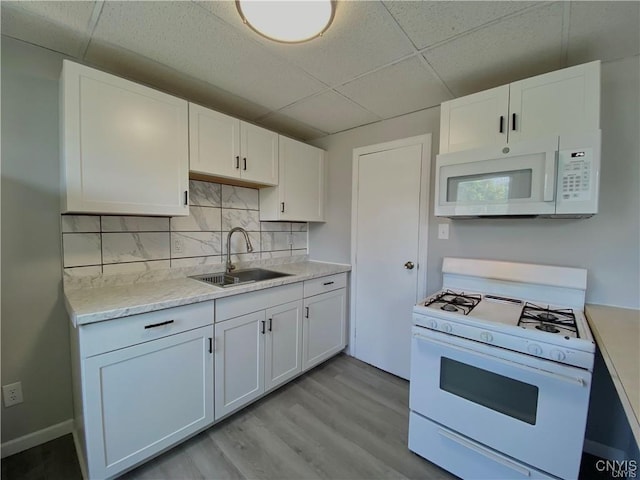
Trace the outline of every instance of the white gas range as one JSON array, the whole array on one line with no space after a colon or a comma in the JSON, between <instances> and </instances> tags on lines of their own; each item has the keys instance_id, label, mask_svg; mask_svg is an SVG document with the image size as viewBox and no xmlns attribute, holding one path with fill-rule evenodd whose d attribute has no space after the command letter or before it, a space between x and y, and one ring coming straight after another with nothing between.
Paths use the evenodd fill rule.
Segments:
<instances>
[{"instance_id":1,"label":"white gas range","mask_svg":"<svg viewBox=\"0 0 640 480\"><path fill-rule=\"evenodd\" d=\"M411 371L409 449L463 478L577 478L580 465L594 358L595 345L583 313L587 271L583 269L469 259L445 258L443 264L443 290L414 306Z\"/></svg>"}]
</instances>

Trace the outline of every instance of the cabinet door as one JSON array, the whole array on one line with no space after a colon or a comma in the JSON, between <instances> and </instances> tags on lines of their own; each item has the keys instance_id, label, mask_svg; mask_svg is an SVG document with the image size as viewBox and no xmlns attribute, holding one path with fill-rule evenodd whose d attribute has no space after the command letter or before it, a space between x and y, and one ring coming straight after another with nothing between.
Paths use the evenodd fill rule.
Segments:
<instances>
[{"instance_id":1,"label":"cabinet door","mask_svg":"<svg viewBox=\"0 0 640 480\"><path fill-rule=\"evenodd\" d=\"M241 133L241 176L243 180L260 184L269 185L278 185L278 135L274 132L265 129L242 121L240 125Z\"/></svg>"},{"instance_id":2,"label":"cabinet door","mask_svg":"<svg viewBox=\"0 0 640 480\"><path fill-rule=\"evenodd\" d=\"M240 121L227 115L190 103L189 110L190 171L198 173L231 178L240 178Z\"/></svg>"},{"instance_id":3,"label":"cabinet door","mask_svg":"<svg viewBox=\"0 0 640 480\"><path fill-rule=\"evenodd\" d=\"M263 364L265 331L266 327L265 311L256 312L215 324L215 418L218 419L238 409L264 393L264 368Z\"/></svg>"},{"instance_id":4,"label":"cabinet door","mask_svg":"<svg viewBox=\"0 0 640 480\"><path fill-rule=\"evenodd\" d=\"M600 90L600 62L596 61L515 82L510 85L510 108L509 143L546 136L599 130Z\"/></svg>"},{"instance_id":5,"label":"cabinet door","mask_svg":"<svg viewBox=\"0 0 640 480\"><path fill-rule=\"evenodd\" d=\"M440 153L452 152L484 146L500 145L507 143L509 92L509 86L506 85L449 101L441 104L440 147Z\"/></svg>"},{"instance_id":6,"label":"cabinet door","mask_svg":"<svg viewBox=\"0 0 640 480\"><path fill-rule=\"evenodd\" d=\"M284 205L284 210L279 217L283 220L310 221L324 221L324 150L281 136L280 141L280 181L279 185L281 201Z\"/></svg>"},{"instance_id":7,"label":"cabinet door","mask_svg":"<svg viewBox=\"0 0 640 480\"><path fill-rule=\"evenodd\" d=\"M102 72L64 60L61 81L61 99L63 212L154 215L188 215L187 197L188 185L188 110L186 101Z\"/></svg>"},{"instance_id":8,"label":"cabinet door","mask_svg":"<svg viewBox=\"0 0 640 480\"><path fill-rule=\"evenodd\" d=\"M302 371L302 300L271 308L266 310L267 328L265 351L265 392L290 379Z\"/></svg>"},{"instance_id":9,"label":"cabinet door","mask_svg":"<svg viewBox=\"0 0 640 480\"><path fill-rule=\"evenodd\" d=\"M346 310L346 289L341 289L304 299L303 340L303 370L307 369L340 352L345 346Z\"/></svg>"},{"instance_id":10,"label":"cabinet door","mask_svg":"<svg viewBox=\"0 0 640 480\"><path fill-rule=\"evenodd\" d=\"M89 478L103 478L113 476L213 423L213 355L210 351L210 340L213 336L213 326L208 326L88 358L84 362L85 425L88 456Z\"/></svg>"}]
</instances>

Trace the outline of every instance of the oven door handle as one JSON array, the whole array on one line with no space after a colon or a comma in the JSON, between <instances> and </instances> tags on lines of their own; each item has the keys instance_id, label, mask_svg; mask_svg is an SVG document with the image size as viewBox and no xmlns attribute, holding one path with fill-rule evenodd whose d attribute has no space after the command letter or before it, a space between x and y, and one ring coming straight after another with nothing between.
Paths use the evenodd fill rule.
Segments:
<instances>
[{"instance_id":1,"label":"oven door handle","mask_svg":"<svg viewBox=\"0 0 640 480\"><path fill-rule=\"evenodd\" d=\"M531 477L531 471L507 458L494 452L479 444L454 433L443 429L438 429L437 433L455 442L464 447L474 451L486 457L491 460L515 471L526 477Z\"/></svg>"},{"instance_id":2,"label":"oven door handle","mask_svg":"<svg viewBox=\"0 0 640 480\"><path fill-rule=\"evenodd\" d=\"M585 379L578 377L573 377L551 372L533 367L520 363L504 359L480 352L470 349L451 344L416 333L413 333L413 337L420 340L434 343L444 347L460 351L464 353L480 356L485 358L505 365L522 369L540 375L566 382L575 383L581 386L585 387Z\"/></svg>"}]
</instances>

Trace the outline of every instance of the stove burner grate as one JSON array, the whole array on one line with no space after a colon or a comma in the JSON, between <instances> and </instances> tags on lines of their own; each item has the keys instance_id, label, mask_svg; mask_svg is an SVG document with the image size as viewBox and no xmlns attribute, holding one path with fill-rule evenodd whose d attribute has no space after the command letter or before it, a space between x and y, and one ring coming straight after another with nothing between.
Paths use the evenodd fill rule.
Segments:
<instances>
[{"instance_id":1,"label":"stove burner grate","mask_svg":"<svg viewBox=\"0 0 640 480\"><path fill-rule=\"evenodd\" d=\"M438 294L423 305L426 306L438 307L442 310L450 312L457 312L467 316L471 310L481 301L481 295L477 294L466 294L463 292L458 293L450 290L447 290Z\"/></svg>"},{"instance_id":2,"label":"stove burner grate","mask_svg":"<svg viewBox=\"0 0 640 480\"><path fill-rule=\"evenodd\" d=\"M523 308L518 322L518 326L535 326L536 329L551 333L572 333L579 338L575 315L572 309L552 309L549 307L543 307L527 302Z\"/></svg>"}]
</instances>

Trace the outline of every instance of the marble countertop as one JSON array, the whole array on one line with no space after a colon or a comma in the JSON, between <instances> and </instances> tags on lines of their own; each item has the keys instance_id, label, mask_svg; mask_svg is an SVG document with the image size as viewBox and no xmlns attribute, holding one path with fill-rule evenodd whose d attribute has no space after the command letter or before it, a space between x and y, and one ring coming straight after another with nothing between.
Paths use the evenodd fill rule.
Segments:
<instances>
[{"instance_id":1,"label":"marble countertop","mask_svg":"<svg viewBox=\"0 0 640 480\"><path fill-rule=\"evenodd\" d=\"M290 276L270 280L224 288L218 287L190 278L182 278L126 285L106 286L87 288L65 289L65 303L73 325L78 326L111 319L230 296L349 271L352 269L349 265L309 261L265 266L269 270L290 274Z\"/></svg>"},{"instance_id":2,"label":"marble countertop","mask_svg":"<svg viewBox=\"0 0 640 480\"><path fill-rule=\"evenodd\" d=\"M585 308L586 317L610 374L628 419L636 441L640 446L640 311L607 306L587 304Z\"/></svg>"}]
</instances>

